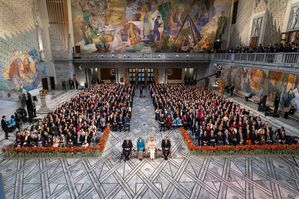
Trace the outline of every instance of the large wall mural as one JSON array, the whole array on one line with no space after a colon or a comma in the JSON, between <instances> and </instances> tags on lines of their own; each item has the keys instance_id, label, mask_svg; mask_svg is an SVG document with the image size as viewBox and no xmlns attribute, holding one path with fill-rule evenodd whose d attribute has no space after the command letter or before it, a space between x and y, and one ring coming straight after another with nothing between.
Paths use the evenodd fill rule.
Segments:
<instances>
[{"instance_id":1,"label":"large wall mural","mask_svg":"<svg viewBox=\"0 0 299 199\"><path fill-rule=\"evenodd\" d=\"M47 75L47 63L39 61L37 32L35 24L37 19L35 13L35 9L36 0L19 0L18 3L11 1L5 1L0 7L1 18L0 23L0 90L15 90L19 91L24 90L32 90L38 88L41 82L41 79Z\"/></svg>"},{"instance_id":2,"label":"large wall mural","mask_svg":"<svg viewBox=\"0 0 299 199\"><path fill-rule=\"evenodd\" d=\"M73 21L75 44L81 46L81 52L182 52L188 52L192 51L197 52L203 51L212 47L215 38L225 40L225 34L228 24L228 18L231 9L230 0L72 0L72 9Z\"/></svg>"},{"instance_id":3,"label":"large wall mural","mask_svg":"<svg viewBox=\"0 0 299 199\"><path fill-rule=\"evenodd\" d=\"M228 84L234 84L235 89L247 92L257 96L266 95L268 96L268 101L273 104L275 97L277 93L281 95L280 106L290 106L290 104L296 105L298 111L299 109L299 92L298 94L299 86L299 76L297 75L274 71L263 70L256 68L249 68L230 66L225 68L224 73L224 77Z\"/></svg>"}]
</instances>

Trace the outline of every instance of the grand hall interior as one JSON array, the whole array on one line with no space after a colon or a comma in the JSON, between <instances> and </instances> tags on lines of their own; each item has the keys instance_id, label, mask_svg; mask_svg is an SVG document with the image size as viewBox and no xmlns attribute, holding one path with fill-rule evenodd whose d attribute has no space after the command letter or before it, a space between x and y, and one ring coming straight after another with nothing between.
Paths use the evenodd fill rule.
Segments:
<instances>
[{"instance_id":1,"label":"grand hall interior","mask_svg":"<svg viewBox=\"0 0 299 199\"><path fill-rule=\"evenodd\" d=\"M15 199L74 199L78 198L91 199L185 199L243 199L294 199L299 197L299 0L0 0L0 198Z\"/></svg>"}]
</instances>

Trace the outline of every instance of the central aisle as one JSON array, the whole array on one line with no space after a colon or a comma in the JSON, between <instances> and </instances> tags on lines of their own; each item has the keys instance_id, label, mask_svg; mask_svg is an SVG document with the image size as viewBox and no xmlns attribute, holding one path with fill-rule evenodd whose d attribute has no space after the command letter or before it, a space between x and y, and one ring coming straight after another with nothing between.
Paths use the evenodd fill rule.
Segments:
<instances>
[{"instance_id":1,"label":"central aisle","mask_svg":"<svg viewBox=\"0 0 299 199\"><path fill-rule=\"evenodd\" d=\"M105 153L108 154L111 150L114 155L120 155L121 149L122 151L121 145L124 139L128 136L132 141L135 146L138 138L141 137L146 141L150 135L154 135L157 141L158 148L160 147L162 139L166 135L168 135L171 141L173 146L175 146L173 152L176 156L176 152L184 150L187 152L185 144L183 141L178 129L162 132L159 131L159 125L157 121L155 121L155 112L151 96L150 95L149 87L146 87L144 91L144 96L141 98L139 95L139 88L135 88L135 93L133 101L132 115L131 122L131 128L129 132L111 132L106 147ZM184 147L179 147L183 143Z\"/></svg>"}]
</instances>

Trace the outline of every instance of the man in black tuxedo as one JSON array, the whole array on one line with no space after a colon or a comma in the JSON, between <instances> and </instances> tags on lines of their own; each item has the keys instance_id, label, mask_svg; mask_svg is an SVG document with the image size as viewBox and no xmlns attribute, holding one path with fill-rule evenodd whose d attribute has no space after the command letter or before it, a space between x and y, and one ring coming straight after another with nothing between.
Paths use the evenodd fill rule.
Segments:
<instances>
[{"instance_id":1,"label":"man in black tuxedo","mask_svg":"<svg viewBox=\"0 0 299 199\"><path fill-rule=\"evenodd\" d=\"M125 161L128 160L129 160L129 156L130 156L133 145L132 146L132 141L127 138L126 138L123 143L122 146L123 150L123 154L125 157Z\"/></svg>"},{"instance_id":2,"label":"man in black tuxedo","mask_svg":"<svg viewBox=\"0 0 299 199\"><path fill-rule=\"evenodd\" d=\"M164 136L166 137L162 140L162 145L161 145L165 161L166 160L167 160L170 153L171 143L169 139L168 140L168 136Z\"/></svg>"},{"instance_id":3,"label":"man in black tuxedo","mask_svg":"<svg viewBox=\"0 0 299 199\"><path fill-rule=\"evenodd\" d=\"M72 79L70 77L69 82L69 84L70 90L74 88L74 83Z\"/></svg>"},{"instance_id":4,"label":"man in black tuxedo","mask_svg":"<svg viewBox=\"0 0 299 199\"><path fill-rule=\"evenodd\" d=\"M6 122L6 116L2 116L1 125L2 128L5 133L5 139L8 139L9 135L8 137L9 130L8 126Z\"/></svg>"},{"instance_id":5,"label":"man in black tuxedo","mask_svg":"<svg viewBox=\"0 0 299 199\"><path fill-rule=\"evenodd\" d=\"M26 101L27 111L29 119L29 122L32 122L33 121L34 113L34 107L31 94L27 91L25 95Z\"/></svg>"}]
</instances>

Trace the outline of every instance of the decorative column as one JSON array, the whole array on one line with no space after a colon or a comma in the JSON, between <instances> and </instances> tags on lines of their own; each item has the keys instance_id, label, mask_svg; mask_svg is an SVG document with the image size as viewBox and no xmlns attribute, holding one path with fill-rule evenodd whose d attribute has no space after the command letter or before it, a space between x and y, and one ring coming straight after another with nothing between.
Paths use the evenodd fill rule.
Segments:
<instances>
[{"instance_id":1,"label":"decorative column","mask_svg":"<svg viewBox=\"0 0 299 199\"><path fill-rule=\"evenodd\" d=\"M37 112L37 113L42 114L46 114L50 112L52 111L47 107L46 99L46 95L47 97L48 91L46 90L41 90L40 93L41 106Z\"/></svg>"}]
</instances>

